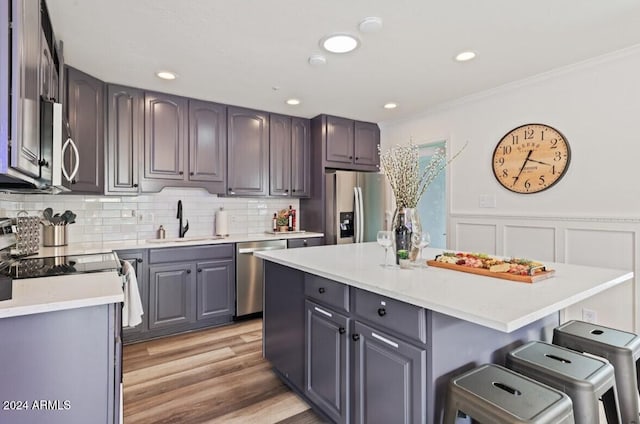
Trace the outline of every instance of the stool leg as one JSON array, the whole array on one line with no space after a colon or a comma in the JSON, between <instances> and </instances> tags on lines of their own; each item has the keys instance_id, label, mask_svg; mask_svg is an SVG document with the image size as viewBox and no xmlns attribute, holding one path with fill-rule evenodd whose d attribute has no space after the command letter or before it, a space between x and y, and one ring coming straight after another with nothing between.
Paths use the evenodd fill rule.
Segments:
<instances>
[{"instance_id":1,"label":"stool leg","mask_svg":"<svg viewBox=\"0 0 640 424\"><path fill-rule=\"evenodd\" d=\"M602 395L602 400L605 414L608 424L620 424L621 422L620 412L618 406L617 394L614 386Z\"/></svg>"}]
</instances>

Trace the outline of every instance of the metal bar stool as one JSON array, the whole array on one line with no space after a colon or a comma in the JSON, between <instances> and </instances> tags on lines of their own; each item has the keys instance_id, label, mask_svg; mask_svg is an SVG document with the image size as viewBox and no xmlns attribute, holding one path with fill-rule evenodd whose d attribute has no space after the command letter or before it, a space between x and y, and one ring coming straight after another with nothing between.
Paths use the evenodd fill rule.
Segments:
<instances>
[{"instance_id":1,"label":"metal bar stool","mask_svg":"<svg viewBox=\"0 0 640 424\"><path fill-rule=\"evenodd\" d=\"M602 398L608 424L620 424L620 418L613 365L604 360L586 356L566 348L538 341L532 341L508 353L506 359L506 366L512 370L535 379L541 382L566 393L571 399L573 404L574 417L576 424L599 424L599 399Z\"/></svg>"},{"instance_id":2,"label":"metal bar stool","mask_svg":"<svg viewBox=\"0 0 640 424\"><path fill-rule=\"evenodd\" d=\"M521 423L538 424L557 424L574 423L571 399L565 394L532 379L497 365L491 364L486 364L453 378L449 382L443 421L444 424L454 424L459 411L482 423L491 424L517 424Z\"/></svg>"},{"instance_id":3,"label":"metal bar stool","mask_svg":"<svg viewBox=\"0 0 640 424\"><path fill-rule=\"evenodd\" d=\"M614 366L616 383L621 419L624 424L640 424L639 415L637 362L640 356L640 337L635 334L590 323L574 320L566 323L554 329L553 338L553 343L570 349L599 356L608 360Z\"/></svg>"}]
</instances>

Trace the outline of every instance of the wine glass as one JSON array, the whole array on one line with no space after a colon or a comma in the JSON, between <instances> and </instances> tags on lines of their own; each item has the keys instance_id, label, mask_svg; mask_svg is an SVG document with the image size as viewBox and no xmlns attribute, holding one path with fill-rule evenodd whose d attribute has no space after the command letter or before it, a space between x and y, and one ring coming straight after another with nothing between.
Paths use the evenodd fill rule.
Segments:
<instances>
[{"instance_id":1,"label":"wine glass","mask_svg":"<svg viewBox=\"0 0 640 424\"><path fill-rule=\"evenodd\" d=\"M382 230L377 232L377 243L385 249L385 257L383 267L388 267L387 261L388 253L388 248L393 245L393 231L388 231Z\"/></svg>"},{"instance_id":2,"label":"wine glass","mask_svg":"<svg viewBox=\"0 0 640 424\"><path fill-rule=\"evenodd\" d=\"M430 235L428 231L424 231L422 232L414 232L412 235L412 244L419 248L418 259L416 260L422 267L426 267L426 263L421 263L423 262L422 253L422 249L430 244L431 238L430 240Z\"/></svg>"}]
</instances>

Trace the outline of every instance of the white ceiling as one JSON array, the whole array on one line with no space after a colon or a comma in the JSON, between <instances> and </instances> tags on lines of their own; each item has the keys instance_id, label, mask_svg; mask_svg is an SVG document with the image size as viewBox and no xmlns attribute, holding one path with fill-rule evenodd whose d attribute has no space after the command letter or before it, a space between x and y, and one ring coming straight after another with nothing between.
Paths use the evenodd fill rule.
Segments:
<instances>
[{"instance_id":1,"label":"white ceiling","mask_svg":"<svg viewBox=\"0 0 640 424\"><path fill-rule=\"evenodd\" d=\"M415 114L435 105L510 82L640 43L640 1L632 0L225 0L47 0L55 33L63 41L65 62L105 81L308 118L323 113L374 122L391 121ZM313 67L306 62L311 54L322 53L318 40L332 32L346 32L359 36L361 43L357 50L347 55L325 54L328 61L324 67ZM382 17L383 29L376 33L359 33L359 21L370 16ZM458 63L452 60L459 51L475 50L479 56L471 62ZM158 80L153 74L163 68L179 73L179 78L171 82ZM297 97L303 102L294 108L283 103L290 97ZM389 111L381 108L388 101L398 102L399 108Z\"/></svg>"}]
</instances>

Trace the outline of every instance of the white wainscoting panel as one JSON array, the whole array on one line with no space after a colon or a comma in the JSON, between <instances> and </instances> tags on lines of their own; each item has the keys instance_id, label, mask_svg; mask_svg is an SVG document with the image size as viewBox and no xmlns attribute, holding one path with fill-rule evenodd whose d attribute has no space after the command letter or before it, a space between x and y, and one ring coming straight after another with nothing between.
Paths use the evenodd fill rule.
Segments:
<instances>
[{"instance_id":1,"label":"white wainscoting panel","mask_svg":"<svg viewBox=\"0 0 640 424\"><path fill-rule=\"evenodd\" d=\"M557 262L555 244L556 230L552 227L545 227L514 225L504 225L503 242L504 247L503 252L507 256L535 259L544 262Z\"/></svg>"},{"instance_id":2,"label":"white wainscoting panel","mask_svg":"<svg viewBox=\"0 0 640 424\"><path fill-rule=\"evenodd\" d=\"M481 252L503 256L516 256L539 260L543 262L557 262L632 270L636 276L640 275L640 262L637 256L640 231L640 219L588 217L485 216L472 214L454 214L450 214L448 245L451 250ZM636 278L561 311L561 320L583 319L583 309L588 309L596 313L598 324L640 333L638 307L640 303L640 292Z\"/></svg>"}]
</instances>

